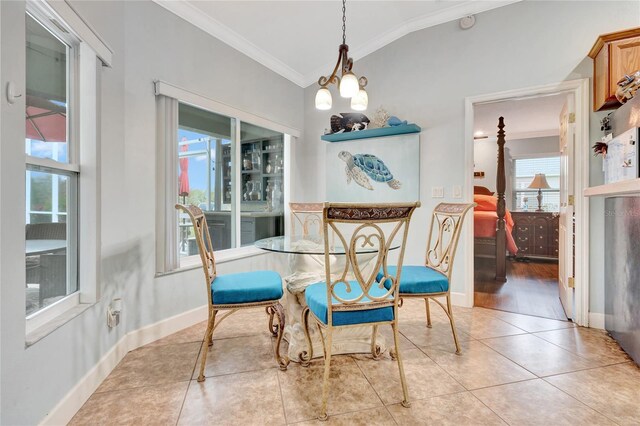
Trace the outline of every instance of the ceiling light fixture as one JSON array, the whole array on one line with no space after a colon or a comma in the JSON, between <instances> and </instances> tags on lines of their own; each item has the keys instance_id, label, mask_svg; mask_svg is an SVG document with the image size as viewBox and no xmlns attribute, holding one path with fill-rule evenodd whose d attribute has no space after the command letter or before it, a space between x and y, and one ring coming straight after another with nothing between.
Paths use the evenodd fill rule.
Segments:
<instances>
[{"instance_id":1,"label":"ceiling light fixture","mask_svg":"<svg viewBox=\"0 0 640 426\"><path fill-rule=\"evenodd\" d=\"M346 43L346 0L343 0L342 15L342 30L343 34L342 43L339 47L339 53L338 60L330 77L321 76L318 81L320 88L316 94L315 101L316 108L320 110L329 110L332 106L332 98L331 93L327 87L331 84L337 84L341 97L351 98L351 108L360 111L366 110L368 103L368 95L364 88L368 82L367 78L363 76L358 78L352 71L353 61L348 55L349 46ZM337 75L339 68L341 71L341 78Z\"/></svg>"}]
</instances>

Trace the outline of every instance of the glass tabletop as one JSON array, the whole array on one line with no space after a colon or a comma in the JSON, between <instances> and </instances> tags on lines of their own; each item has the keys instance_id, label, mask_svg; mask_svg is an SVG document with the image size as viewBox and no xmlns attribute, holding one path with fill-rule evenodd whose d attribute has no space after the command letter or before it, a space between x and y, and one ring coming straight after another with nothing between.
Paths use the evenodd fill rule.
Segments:
<instances>
[{"instance_id":1,"label":"glass tabletop","mask_svg":"<svg viewBox=\"0 0 640 426\"><path fill-rule=\"evenodd\" d=\"M255 247L265 250L274 252L296 254L323 255L325 252L323 237L313 236L279 236L259 240L254 243ZM345 250L341 243L338 241L330 246L330 252L335 255L345 255ZM378 253L378 247L366 246L356 248L356 252L364 254L369 253ZM392 245L391 250L399 248L399 245Z\"/></svg>"}]
</instances>

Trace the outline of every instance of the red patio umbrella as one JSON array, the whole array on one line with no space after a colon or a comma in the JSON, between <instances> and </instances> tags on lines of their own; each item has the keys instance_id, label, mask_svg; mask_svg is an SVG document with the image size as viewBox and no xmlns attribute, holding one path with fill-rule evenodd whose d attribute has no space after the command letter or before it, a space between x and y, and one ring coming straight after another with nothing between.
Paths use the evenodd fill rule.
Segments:
<instances>
[{"instance_id":1,"label":"red patio umbrella","mask_svg":"<svg viewBox=\"0 0 640 426\"><path fill-rule=\"evenodd\" d=\"M179 196L185 197L189 195L189 184L188 169L189 161L188 157L184 157L179 160L180 175L179 173ZM188 145L185 144L181 146L180 151L184 152L188 151ZM182 139L183 142L187 140L184 136Z\"/></svg>"},{"instance_id":2,"label":"red patio umbrella","mask_svg":"<svg viewBox=\"0 0 640 426\"><path fill-rule=\"evenodd\" d=\"M46 142L67 142L66 106L37 96L26 95L26 137L30 139L38 140Z\"/></svg>"}]
</instances>

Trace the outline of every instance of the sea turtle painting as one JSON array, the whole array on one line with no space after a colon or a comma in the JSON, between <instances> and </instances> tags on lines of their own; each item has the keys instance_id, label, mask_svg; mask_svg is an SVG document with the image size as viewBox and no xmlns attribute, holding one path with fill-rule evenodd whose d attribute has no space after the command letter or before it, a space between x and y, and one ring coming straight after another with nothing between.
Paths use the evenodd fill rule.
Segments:
<instances>
[{"instance_id":1,"label":"sea turtle painting","mask_svg":"<svg viewBox=\"0 0 640 426\"><path fill-rule=\"evenodd\" d=\"M402 183L394 178L392 174L382 160L375 155L367 154L357 154L353 155L346 151L341 151L337 156L347 164L345 170L347 178L347 185L353 179L357 184L368 190L374 190L369 178L377 182L387 183L389 187L395 190L400 189Z\"/></svg>"}]
</instances>

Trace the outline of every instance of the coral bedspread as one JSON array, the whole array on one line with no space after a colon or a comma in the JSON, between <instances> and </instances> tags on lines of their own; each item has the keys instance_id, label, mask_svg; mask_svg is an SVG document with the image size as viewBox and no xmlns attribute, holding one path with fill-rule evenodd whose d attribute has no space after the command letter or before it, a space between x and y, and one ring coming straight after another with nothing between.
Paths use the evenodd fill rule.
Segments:
<instances>
[{"instance_id":1,"label":"coral bedspread","mask_svg":"<svg viewBox=\"0 0 640 426\"><path fill-rule=\"evenodd\" d=\"M474 210L474 237L494 238L496 234L496 224L498 216L496 211L482 211ZM506 228L506 245L508 250L512 255L516 255L518 250L513 237L512 232L514 224L512 217L508 209L505 216Z\"/></svg>"}]
</instances>

